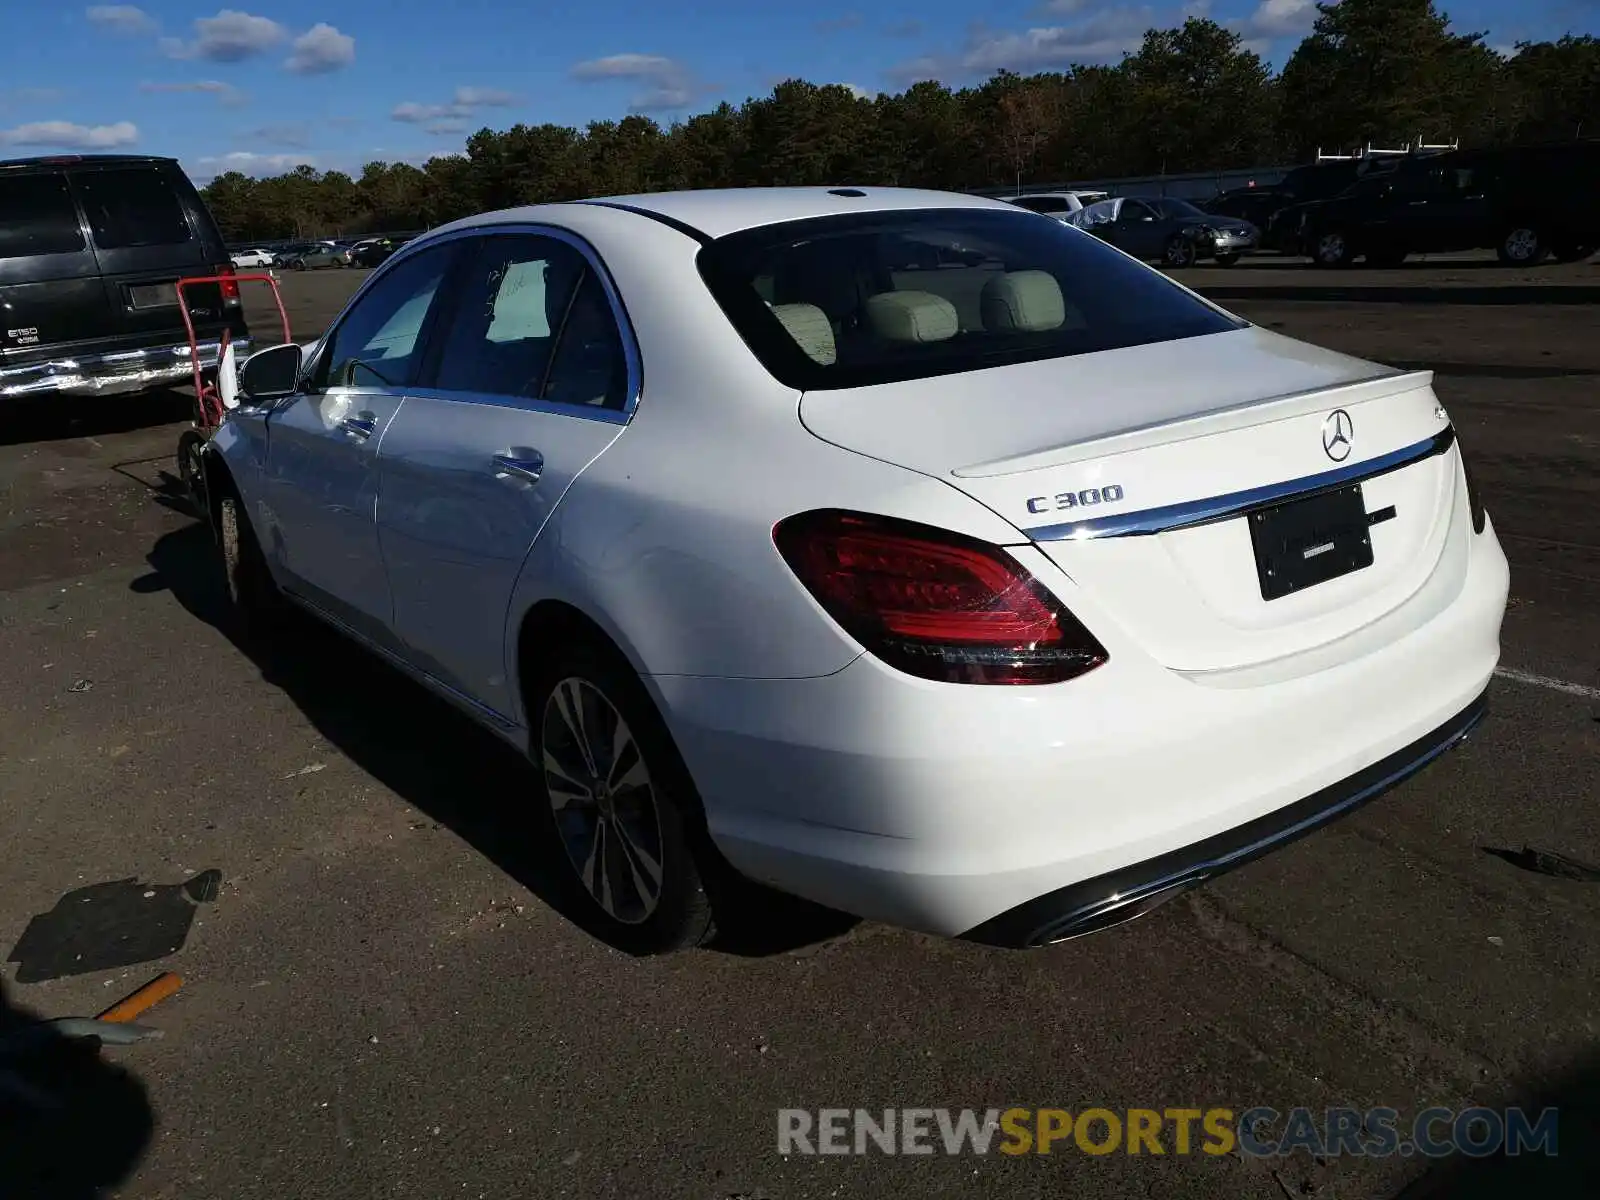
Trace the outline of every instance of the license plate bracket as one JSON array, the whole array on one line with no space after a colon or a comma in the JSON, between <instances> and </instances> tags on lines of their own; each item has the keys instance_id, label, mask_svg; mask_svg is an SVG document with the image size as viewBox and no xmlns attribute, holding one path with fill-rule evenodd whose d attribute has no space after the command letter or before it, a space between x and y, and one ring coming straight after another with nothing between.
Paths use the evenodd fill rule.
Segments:
<instances>
[{"instance_id":1,"label":"license plate bracket","mask_svg":"<svg viewBox=\"0 0 1600 1200\"><path fill-rule=\"evenodd\" d=\"M170 283L128 285L129 306L134 309L145 309L176 306L178 302L176 286Z\"/></svg>"},{"instance_id":2,"label":"license plate bracket","mask_svg":"<svg viewBox=\"0 0 1600 1200\"><path fill-rule=\"evenodd\" d=\"M1262 597L1268 602L1374 565L1370 533L1370 524L1360 483L1250 513L1249 523Z\"/></svg>"}]
</instances>

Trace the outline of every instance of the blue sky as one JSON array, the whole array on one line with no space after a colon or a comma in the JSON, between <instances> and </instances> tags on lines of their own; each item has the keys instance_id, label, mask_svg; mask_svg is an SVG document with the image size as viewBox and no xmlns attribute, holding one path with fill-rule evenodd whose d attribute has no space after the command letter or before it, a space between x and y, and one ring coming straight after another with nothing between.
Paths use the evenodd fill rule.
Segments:
<instances>
[{"instance_id":1,"label":"blue sky","mask_svg":"<svg viewBox=\"0 0 1600 1200\"><path fill-rule=\"evenodd\" d=\"M1315 17L1312 0L1196 0L1146 5L1083 0L997 0L983 8L950 0L827 0L768 8L745 0L698 0L682 7L631 0L595 0L564 6L459 0L240 0L242 9L148 0L140 5L14 4L0 49L0 156L121 149L178 156L199 180L231 167L262 175L302 162L355 172L373 158L420 160L459 149L474 129L549 121L578 125L642 110L662 122L767 91L785 76L847 84L869 93L898 90L917 78L938 78L959 87L1004 66L1025 72L1080 62L1112 62L1137 45L1143 30L1201 12L1236 28L1278 65ZM1600 30L1597 0L1464 0L1447 6L1458 29L1487 30L1492 45Z\"/></svg>"}]
</instances>

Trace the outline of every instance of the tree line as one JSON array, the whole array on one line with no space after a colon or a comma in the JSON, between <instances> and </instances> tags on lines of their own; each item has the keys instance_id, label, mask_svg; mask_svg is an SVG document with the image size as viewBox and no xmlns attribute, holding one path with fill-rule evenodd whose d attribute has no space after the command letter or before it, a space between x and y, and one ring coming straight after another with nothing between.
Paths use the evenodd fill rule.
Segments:
<instances>
[{"instance_id":1,"label":"tree line","mask_svg":"<svg viewBox=\"0 0 1600 1200\"><path fill-rule=\"evenodd\" d=\"M1600 38L1584 35L1518 45L1510 55L1495 51L1478 32L1458 32L1430 0L1346 0L1319 6L1315 26L1276 73L1232 31L1207 18L1145 33L1140 48L1115 65L1087 65L1028 76L1002 70L980 85L955 89L930 80L869 99L841 86L790 80L738 106L727 103L666 127L639 114L577 128L546 123L477 132L461 152L422 163L371 162L356 176L304 166L268 179L225 172L202 189L210 208L230 240L269 239L425 228L475 212L536 202L680 188L854 183L965 190L1053 181L1209 171L1298 162L1321 150L1457 139L1469 146L1600 135Z\"/></svg>"}]
</instances>

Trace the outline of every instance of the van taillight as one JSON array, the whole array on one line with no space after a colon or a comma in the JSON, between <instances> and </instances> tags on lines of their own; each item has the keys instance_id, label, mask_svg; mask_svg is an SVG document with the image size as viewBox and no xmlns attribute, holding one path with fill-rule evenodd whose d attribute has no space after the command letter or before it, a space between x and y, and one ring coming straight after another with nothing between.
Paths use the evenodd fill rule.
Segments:
<instances>
[{"instance_id":1,"label":"van taillight","mask_svg":"<svg viewBox=\"0 0 1600 1200\"><path fill-rule=\"evenodd\" d=\"M219 285L222 301L225 306L233 307L241 305L241 298L239 284L231 277L237 273L234 264L230 262L214 267L213 274L223 277Z\"/></svg>"},{"instance_id":2,"label":"van taillight","mask_svg":"<svg viewBox=\"0 0 1600 1200\"><path fill-rule=\"evenodd\" d=\"M818 510L784 520L773 529L774 542L787 564L826 612L871 653L897 669L925 679L968 684L1039 684L1063 682L1106 663L1109 654L1079 621L1014 559L987 543L920 524L840 510Z\"/></svg>"}]
</instances>

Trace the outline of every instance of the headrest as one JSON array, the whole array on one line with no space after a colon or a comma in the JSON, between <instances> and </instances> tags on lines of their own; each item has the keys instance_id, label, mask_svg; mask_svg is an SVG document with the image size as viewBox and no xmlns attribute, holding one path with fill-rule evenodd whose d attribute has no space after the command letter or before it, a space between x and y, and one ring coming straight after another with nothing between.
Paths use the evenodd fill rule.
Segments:
<instances>
[{"instance_id":1,"label":"headrest","mask_svg":"<svg viewBox=\"0 0 1600 1200\"><path fill-rule=\"evenodd\" d=\"M797 303L771 306L771 311L798 346L815 362L821 365L833 365L838 358L833 330L826 314L815 305Z\"/></svg>"},{"instance_id":2,"label":"headrest","mask_svg":"<svg viewBox=\"0 0 1600 1200\"><path fill-rule=\"evenodd\" d=\"M932 293L917 291L896 291L873 295L865 302L866 317L873 331L879 336L889 340L914 343L929 343L947 340L958 332L959 322L957 311L951 302Z\"/></svg>"},{"instance_id":3,"label":"headrest","mask_svg":"<svg viewBox=\"0 0 1600 1200\"><path fill-rule=\"evenodd\" d=\"M980 302L981 319L985 329L998 332L1037 332L1059 328L1064 324L1066 315L1064 300L1059 284L1050 273L1038 269L1004 274L989 281L982 290Z\"/></svg>"}]
</instances>

